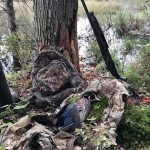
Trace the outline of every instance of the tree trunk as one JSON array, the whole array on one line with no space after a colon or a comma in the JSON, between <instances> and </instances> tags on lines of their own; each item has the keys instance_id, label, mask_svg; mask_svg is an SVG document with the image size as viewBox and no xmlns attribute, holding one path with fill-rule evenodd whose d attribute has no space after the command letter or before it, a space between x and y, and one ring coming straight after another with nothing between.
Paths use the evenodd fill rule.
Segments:
<instances>
[{"instance_id":1,"label":"tree trunk","mask_svg":"<svg viewBox=\"0 0 150 150\"><path fill-rule=\"evenodd\" d=\"M17 37L17 28L16 21L15 12L13 4L13 0L6 0L5 5L7 13L8 19L8 28L11 35L16 35ZM19 59L17 55L18 54L13 53L13 70L16 71L20 70L21 69L21 65L19 61ZM18 42L16 42L16 45L18 45ZM19 38L18 39L19 41Z\"/></svg>"},{"instance_id":2,"label":"tree trunk","mask_svg":"<svg viewBox=\"0 0 150 150\"><path fill-rule=\"evenodd\" d=\"M16 23L15 12L13 4L13 0L6 0L6 3L5 4L8 17L8 22L9 32L12 34L17 32L17 27Z\"/></svg>"},{"instance_id":3,"label":"tree trunk","mask_svg":"<svg viewBox=\"0 0 150 150\"><path fill-rule=\"evenodd\" d=\"M37 44L38 44L38 48L41 46L49 44L49 45L56 46L63 48L63 52L64 56L68 58L75 66L78 70L79 68L79 58L78 54L77 33L77 17L78 1L76 0L34 0L35 25Z\"/></svg>"},{"instance_id":4,"label":"tree trunk","mask_svg":"<svg viewBox=\"0 0 150 150\"><path fill-rule=\"evenodd\" d=\"M4 74L3 69L1 62L0 63L0 106L2 106L13 103L11 95L7 82Z\"/></svg>"}]
</instances>

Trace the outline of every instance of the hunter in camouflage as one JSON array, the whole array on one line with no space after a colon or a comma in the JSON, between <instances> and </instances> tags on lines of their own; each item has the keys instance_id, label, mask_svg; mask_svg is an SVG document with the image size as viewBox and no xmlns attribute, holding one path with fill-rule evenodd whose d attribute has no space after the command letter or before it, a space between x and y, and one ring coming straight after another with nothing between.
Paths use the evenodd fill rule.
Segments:
<instances>
[{"instance_id":1,"label":"hunter in camouflage","mask_svg":"<svg viewBox=\"0 0 150 150\"><path fill-rule=\"evenodd\" d=\"M47 102L53 104L57 105L57 106L62 103L62 101L70 95L76 93L81 92L86 89L87 85L86 81L85 81L77 70L72 64L69 60L68 60L61 54L61 50L58 48L47 45L43 47L34 62L34 63L32 75L33 91L36 98L36 104L40 106L44 105L45 103L45 106Z\"/></svg>"}]
</instances>

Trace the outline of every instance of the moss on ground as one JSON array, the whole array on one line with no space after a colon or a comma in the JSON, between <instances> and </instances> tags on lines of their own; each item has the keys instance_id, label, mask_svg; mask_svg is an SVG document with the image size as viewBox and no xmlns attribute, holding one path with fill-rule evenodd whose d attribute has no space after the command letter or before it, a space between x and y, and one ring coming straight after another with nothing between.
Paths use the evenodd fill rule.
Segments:
<instances>
[{"instance_id":1,"label":"moss on ground","mask_svg":"<svg viewBox=\"0 0 150 150\"><path fill-rule=\"evenodd\" d=\"M87 119L87 122L94 122L92 121L96 122L100 122L101 119L103 114L104 109L108 106L108 99L106 97L102 97L101 99L100 97L100 101L96 101L92 103L91 109Z\"/></svg>"}]
</instances>

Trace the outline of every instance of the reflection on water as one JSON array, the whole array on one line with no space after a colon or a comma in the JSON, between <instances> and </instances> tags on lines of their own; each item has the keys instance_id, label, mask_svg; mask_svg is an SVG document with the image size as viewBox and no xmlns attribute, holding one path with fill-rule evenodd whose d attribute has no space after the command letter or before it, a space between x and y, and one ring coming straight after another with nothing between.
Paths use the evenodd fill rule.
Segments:
<instances>
[{"instance_id":1,"label":"reflection on water","mask_svg":"<svg viewBox=\"0 0 150 150\"><path fill-rule=\"evenodd\" d=\"M79 37L78 41L79 51L79 55L81 55L85 56L85 55L87 51L86 52L88 45L89 47L89 43L88 40L85 39L89 36L90 36L90 34L92 33L88 32L90 28L90 24L87 18L85 18L79 17L78 20L77 27L78 37Z\"/></svg>"},{"instance_id":2,"label":"reflection on water","mask_svg":"<svg viewBox=\"0 0 150 150\"><path fill-rule=\"evenodd\" d=\"M125 48L125 40L121 38L118 38L115 29L111 28L110 28L104 32L106 39L108 43L110 52L115 52L116 57L127 67L130 63L133 63L136 59L137 54L137 50L133 50L129 53L125 55L124 56L123 52ZM93 40L93 32L92 32L90 24L87 18L85 17L79 17L78 20L77 28L78 30L78 39L79 51L79 55L86 58L87 56L87 61L91 60L90 59L87 55L87 50L91 40ZM13 62L12 53L8 52L7 53L7 48L5 45L1 45L0 43L0 59L6 72L11 71ZM6 36L3 35L1 39L2 42ZM93 59L92 57L91 59ZM85 60L86 62L86 59Z\"/></svg>"},{"instance_id":3,"label":"reflection on water","mask_svg":"<svg viewBox=\"0 0 150 150\"><path fill-rule=\"evenodd\" d=\"M136 60L136 56L137 54L136 50L133 50L129 53L125 55L123 53L124 48L125 50L125 46L124 44L125 40L121 38L118 38L117 34L115 30L116 29L110 28L104 32L106 39L108 43L110 52L115 52L116 57L121 61L119 62L123 62L126 67L131 63L132 63ZM79 47L79 55L83 57L87 57L89 61L88 53L87 55L87 51L89 44L89 40L88 42L87 37L91 37L91 35L93 35L90 25L90 24L87 18L81 18L81 16L78 20L78 33L79 41L78 39ZM86 59L85 60L86 62Z\"/></svg>"},{"instance_id":4,"label":"reflection on water","mask_svg":"<svg viewBox=\"0 0 150 150\"><path fill-rule=\"evenodd\" d=\"M5 72L8 72L12 71L13 64L13 60L12 53L11 51L10 53L5 45L0 45L0 61L1 61ZM3 43L6 37L6 35L3 35L1 39L1 40Z\"/></svg>"}]
</instances>

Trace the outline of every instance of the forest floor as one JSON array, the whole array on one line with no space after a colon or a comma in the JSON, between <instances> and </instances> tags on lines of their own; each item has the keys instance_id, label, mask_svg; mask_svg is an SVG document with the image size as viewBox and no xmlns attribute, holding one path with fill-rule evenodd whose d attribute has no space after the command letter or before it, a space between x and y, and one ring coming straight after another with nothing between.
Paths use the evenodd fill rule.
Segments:
<instances>
[{"instance_id":1,"label":"forest floor","mask_svg":"<svg viewBox=\"0 0 150 150\"><path fill-rule=\"evenodd\" d=\"M19 130L21 130L30 123L29 119L34 118L38 119L35 121L45 124L44 122L50 121L46 119L49 118L51 107L48 107L44 109L39 109L30 104L29 99L31 98L32 94L31 95L32 87L31 72L29 69L28 72L18 72L18 74L15 79L15 83L13 78L13 83L10 85L17 89L19 86L19 90L21 91L19 96L22 100L18 103L13 106L8 106L5 111L1 112L0 115L0 120L1 124L0 129L2 133L8 128L6 127L13 127L15 131L13 131L17 134L16 132L23 132ZM87 120L83 126L82 136L83 140L82 145L84 142L85 146L88 142L91 135L95 133L92 130L93 133L88 133L91 129L92 126L93 130L98 131L97 126L100 121L101 120L104 109L106 108L108 104L108 100L105 98L101 98L101 102L96 102L92 107L89 115L87 119ZM147 106L145 107L150 106L150 97L147 96L145 92L140 94L140 99L138 100L133 97L129 98L127 102L127 107L134 106L140 106L141 104L141 108ZM92 79L97 78L96 71L95 73L94 67L91 67L91 71L90 69L87 70L83 68L83 65L81 68L81 72L84 77L87 81L91 81ZM120 146L119 145L115 147L118 149L123 148L125 149L124 145ZM105 140L108 141L108 139L104 137L101 140L102 144ZM42 131L42 127L37 126L35 127ZM81 132L77 130L76 131L75 135L77 135ZM18 125L18 123L20 124L21 122L22 126ZM76 99L78 97L76 97L72 99ZM17 130L16 128L15 126L17 126ZM30 116L31 118L28 117ZM19 119L22 118L21 120Z\"/></svg>"},{"instance_id":2,"label":"forest floor","mask_svg":"<svg viewBox=\"0 0 150 150\"><path fill-rule=\"evenodd\" d=\"M119 1L115 0L109 1L96 1L86 0L89 10L93 10L103 26L110 24L121 34L123 28L127 33L126 37L122 37L125 42L125 51L130 51L135 49L135 45L139 45L142 40L144 44L137 48L138 50L141 49L140 56L143 56L140 63L136 61L133 65L136 70L129 67L126 74L130 81L131 81L132 85L136 85L140 89L139 92L140 99L136 100L134 97L130 97L127 102L125 113L120 126L118 129L118 137L120 138L118 144L114 149L121 149L126 150L130 149L137 150L149 150L150 145L149 141L150 137L150 113L149 109L150 105L150 96L148 92L150 80L149 75L149 46L147 41L143 40L143 36L140 36L136 42L128 34L130 31L134 30L134 34L142 34L145 38L145 33L149 35L149 24L150 8L148 3L143 0ZM21 118L27 115L32 116L45 115L49 114L51 108L39 109L35 108L34 106L30 105L28 100L32 97L32 90L31 67L29 66L26 70L15 73L11 73L6 76L8 80L11 88L18 92L18 95L21 101L13 106L7 106L4 110L0 110L0 131L5 131L6 128L12 126ZM18 23L20 27L20 36L25 30L25 35L29 35L33 29L32 27L33 19L33 15L32 2L29 1L28 4L15 2L16 14ZM103 98L100 103L99 101L93 106L86 123L87 124L84 139L85 144L91 133L89 135L89 128L94 125L95 130L97 130L96 126L100 119L104 110L108 105L107 99ZM89 81L97 77L94 66L89 69L81 65L81 71L84 78ZM85 16L85 14L80 1L79 4L79 17ZM5 150L5 146L1 146L3 141L0 141L0 150ZM106 137L104 137L100 140L106 141ZM6 21L6 17L3 17L4 22ZM145 91L144 87L147 86ZM138 37L135 35L135 39ZM1 20L0 24L3 22ZM26 20L26 23L23 21ZM6 26L6 23L3 25Z\"/></svg>"}]
</instances>

